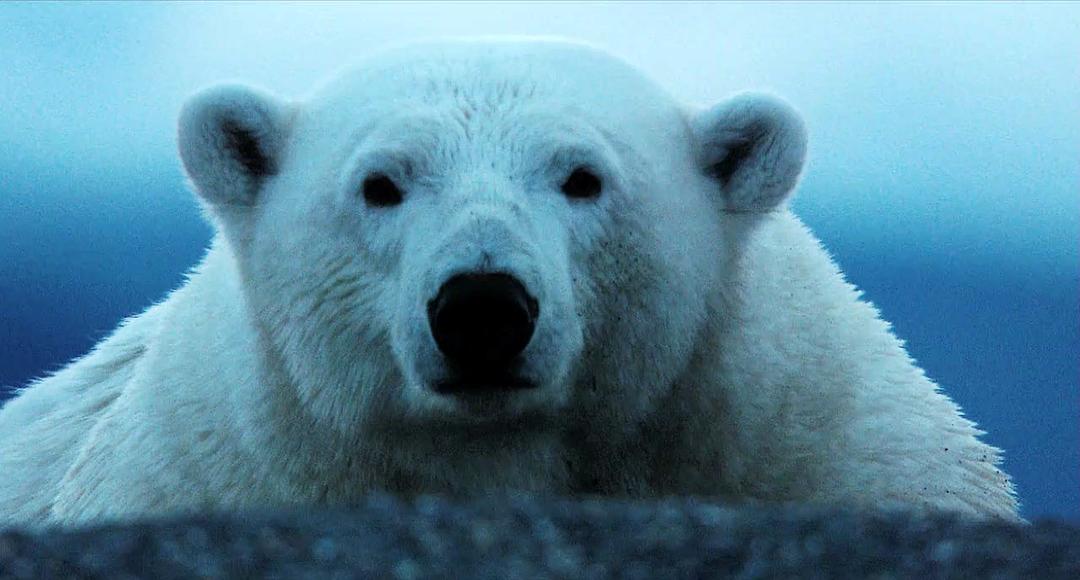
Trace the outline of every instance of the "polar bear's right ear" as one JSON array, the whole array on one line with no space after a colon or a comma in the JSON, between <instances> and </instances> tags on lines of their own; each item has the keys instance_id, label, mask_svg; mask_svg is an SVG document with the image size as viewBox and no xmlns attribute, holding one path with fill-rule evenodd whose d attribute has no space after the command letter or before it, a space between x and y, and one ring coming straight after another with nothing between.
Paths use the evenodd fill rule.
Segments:
<instances>
[{"instance_id":1,"label":"polar bear's right ear","mask_svg":"<svg viewBox=\"0 0 1080 580\"><path fill-rule=\"evenodd\" d=\"M722 196L723 210L730 212L763 212L772 210L791 194L805 164L807 139L805 126L799 114L786 102L769 95L746 93L732 98L700 113L691 121L700 167L718 182Z\"/></svg>"},{"instance_id":2,"label":"polar bear's right ear","mask_svg":"<svg viewBox=\"0 0 1080 580\"><path fill-rule=\"evenodd\" d=\"M186 171L200 196L212 206L244 206L253 204L264 180L277 172L284 146L291 115L289 106L270 94L240 85L220 85L203 90L190 97L182 109L178 125L179 153Z\"/></svg>"}]
</instances>

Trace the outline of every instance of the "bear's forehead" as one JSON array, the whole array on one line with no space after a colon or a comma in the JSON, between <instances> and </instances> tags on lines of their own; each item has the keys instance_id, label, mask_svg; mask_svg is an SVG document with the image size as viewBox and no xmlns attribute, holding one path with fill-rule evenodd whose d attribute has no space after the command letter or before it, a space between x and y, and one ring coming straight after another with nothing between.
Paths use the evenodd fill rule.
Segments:
<instances>
[{"instance_id":1,"label":"bear's forehead","mask_svg":"<svg viewBox=\"0 0 1080 580\"><path fill-rule=\"evenodd\" d=\"M584 44L551 40L471 40L434 42L412 45L377 54L336 76L334 80L317 90L308 100L309 110L328 111L338 119L343 111L354 112L360 120L370 114L379 115L438 110L464 114L465 118L511 120L540 117L534 114L541 110L557 116L560 111L572 111L577 119L583 115L599 125L622 131L672 129L681 119L679 106L667 93L632 66L603 51Z\"/></svg>"}]
</instances>

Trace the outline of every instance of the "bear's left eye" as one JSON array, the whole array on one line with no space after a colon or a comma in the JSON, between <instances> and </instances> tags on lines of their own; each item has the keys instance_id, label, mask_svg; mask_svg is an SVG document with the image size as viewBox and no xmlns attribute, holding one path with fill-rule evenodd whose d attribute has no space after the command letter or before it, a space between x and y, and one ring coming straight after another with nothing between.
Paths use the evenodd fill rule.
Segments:
<instances>
[{"instance_id":1,"label":"bear's left eye","mask_svg":"<svg viewBox=\"0 0 1080 580\"><path fill-rule=\"evenodd\" d=\"M579 167L574 169L564 182L561 187L562 192L569 197L574 198L592 198L598 196L602 189L602 183L599 177L584 167Z\"/></svg>"},{"instance_id":2,"label":"bear's left eye","mask_svg":"<svg viewBox=\"0 0 1080 580\"><path fill-rule=\"evenodd\" d=\"M363 197L368 205L376 207L385 207L397 205L401 203L403 199L403 194L394 181L385 175L381 174L373 174L364 180L362 188L363 190Z\"/></svg>"}]
</instances>

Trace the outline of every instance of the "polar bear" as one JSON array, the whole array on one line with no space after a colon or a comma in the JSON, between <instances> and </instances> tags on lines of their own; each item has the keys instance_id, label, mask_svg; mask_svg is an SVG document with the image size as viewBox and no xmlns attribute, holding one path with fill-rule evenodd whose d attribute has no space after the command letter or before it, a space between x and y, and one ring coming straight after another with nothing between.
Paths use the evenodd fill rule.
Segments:
<instances>
[{"instance_id":1,"label":"polar bear","mask_svg":"<svg viewBox=\"0 0 1080 580\"><path fill-rule=\"evenodd\" d=\"M386 51L337 76L304 100L289 101L243 85L222 85L194 95L181 111L178 134L182 163L217 234L200 266L166 299L127 321L83 358L26 388L0 411L0 520L24 524L69 524L163 514L310 504L349 505L372 491L474 495L510 491L643 497L695 495L736 502L800 502L872 508L891 505L1015 520L1018 504L995 450L913 362L877 312L843 277L823 247L786 206L804 165L807 135L797 112L775 97L746 93L701 110L682 105L630 65L590 45L546 39L474 39L422 43Z\"/></svg>"}]
</instances>

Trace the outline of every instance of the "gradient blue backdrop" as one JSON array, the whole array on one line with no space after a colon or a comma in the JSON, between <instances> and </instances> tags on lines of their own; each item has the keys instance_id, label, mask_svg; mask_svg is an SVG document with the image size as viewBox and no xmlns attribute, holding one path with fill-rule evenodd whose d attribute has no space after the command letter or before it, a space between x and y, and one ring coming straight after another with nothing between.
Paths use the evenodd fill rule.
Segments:
<instances>
[{"instance_id":1,"label":"gradient blue backdrop","mask_svg":"<svg viewBox=\"0 0 1080 580\"><path fill-rule=\"evenodd\" d=\"M86 351L126 316L138 312L182 282L183 272L200 258L211 234L186 189L174 151L174 117L185 95L216 79L243 78L289 95L300 95L333 69L378 46L419 37L453 34L554 34L596 41L636 62L685 100L707 104L741 89L767 89L785 96L805 114L811 133L811 162L793 207L828 246L849 276L883 312L933 379L988 431L987 440L1006 450L1006 468L1017 480L1025 515L1080 518L1078 255L1080 114L1080 8L1066 4L758 5L726 4L470 4L348 5L4 4L0 13L0 385L21 385Z\"/></svg>"}]
</instances>

